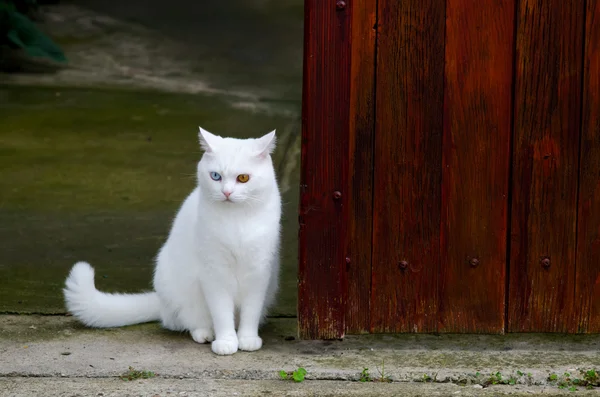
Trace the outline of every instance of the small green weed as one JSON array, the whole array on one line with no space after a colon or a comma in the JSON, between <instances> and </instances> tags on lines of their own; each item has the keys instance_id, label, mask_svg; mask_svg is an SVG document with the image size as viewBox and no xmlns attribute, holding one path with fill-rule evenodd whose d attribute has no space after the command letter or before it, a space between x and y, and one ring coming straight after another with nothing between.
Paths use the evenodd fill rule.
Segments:
<instances>
[{"instance_id":1,"label":"small green weed","mask_svg":"<svg viewBox=\"0 0 600 397\"><path fill-rule=\"evenodd\" d=\"M304 381L307 371L303 368L300 367L295 371L292 373L292 377L295 382L300 382Z\"/></svg>"},{"instance_id":2,"label":"small green weed","mask_svg":"<svg viewBox=\"0 0 600 397\"><path fill-rule=\"evenodd\" d=\"M388 383L392 381L391 377L385 373L385 364L382 359L381 370L378 366L377 369L379 376L374 378L371 375L368 368L363 368L359 378L359 382L384 382ZM424 381L429 381L425 377L430 378L426 373L423 377Z\"/></svg>"},{"instance_id":3,"label":"small green weed","mask_svg":"<svg viewBox=\"0 0 600 397\"><path fill-rule=\"evenodd\" d=\"M365 367L362 371L360 375L359 381L362 382L371 382L372 380L371 375L370 377L369 369Z\"/></svg>"},{"instance_id":4,"label":"small green weed","mask_svg":"<svg viewBox=\"0 0 600 397\"><path fill-rule=\"evenodd\" d=\"M590 385L598 387L600 386L600 376L596 370L592 369L592 370L585 371L581 371L583 375L583 379L587 384L585 386Z\"/></svg>"},{"instance_id":5,"label":"small green weed","mask_svg":"<svg viewBox=\"0 0 600 397\"><path fill-rule=\"evenodd\" d=\"M378 367L377 369L379 373L380 377L376 379L376 381L383 382L392 382L390 376L386 375L385 372L385 364L383 359L382 361L381 369L380 371Z\"/></svg>"},{"instance_id":6,"label":"small green weed","mask_svg":"<svg viewBox=\"0 0 600 397\"><path fill-rule=\"evenodd\" d=\"M489 378L484 382L484 386L494 385L503 384L503 378L501 373L500 372L496 372L496 373L491 374Z\"/></svg>"},{"instance_id":7,"label":"small green weed","mask_svg":"<svg viewBox=\"0 0 600 397\"><path fill-rule=\"evenodd\" d=\"M283 370L279 371L279 376L284 380L292 379L295 382L303 382L307 373L306 369L299 367L298 369L292 372L287 372Z\"/></svg>"},{"instance_id":8,"label":"small green weed","mask_svg":"<svg viewBox=\"0 0 600 397\"><path fill-rule=\"evenodd\" d=\"M551 373L548 377L548 381L556 383L559 389L566 389L572 392L578 391L578 387L584 387L587 389L592 389L600 387L600 377L596 369L592 369L590 370L580 370L581 378L573 377L570 373L566 372L561 376L554 373Z\"/></svg>"},{"instance_id":9,"label":"small green weed","mask_svg":"<svg viewBox=\"0 0 600 397\"><path fill-rule=\"evenodd\" d=\"M122 375L119 378L124 381L132 381L138 379L146 379L155 377L156 375L154 372L150 371L143 371L135 370L133 367L129 366L128 371L127 371Z\"/></svg>"},{"instance_id":10,"label":"small green weed","mask_svg":"<svg viewBox=\"0 0 600 397\"><path fill-rule=\"evenodd\" d=\"M488 379L483 382L482 385L484 387L492 385L516 385L518 381L517 377L513 375L505 379L500 372L496 372L491 374ZM524 374L521 371L517 371L517 375L521 378ZM479 377L481 374L478 372L475 377Z\"/></svg>"}]
</instances>

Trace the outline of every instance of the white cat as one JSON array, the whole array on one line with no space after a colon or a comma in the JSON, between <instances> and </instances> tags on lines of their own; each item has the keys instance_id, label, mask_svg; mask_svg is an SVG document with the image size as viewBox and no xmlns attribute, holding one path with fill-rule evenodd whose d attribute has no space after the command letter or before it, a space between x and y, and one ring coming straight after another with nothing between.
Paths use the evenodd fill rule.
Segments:
<instances>
[{"instance_id":1,"label":"white cat","mask_svg":"<svg viewBox=\"0 0 600 397\"><path fill-rule=\"evenodd\" d=\"M86 262L76 262L67 279L64 293L68 311L89 327L115 327L160 320L166 329L181 331L187 330L197 343L212 342L212 352L221 355L230 355L238 350L255 351L263 345L257 331L267 309L273 302L278 289L281 199L270 154L275 148L275 130L257 139L223 138L200 128L200 143L205 152L197 166L197 188L187 197L175 218L170 234L157 257L153 283L155 292L135 294L111 294L98 291L94 285L94 269Z\"/></svg>"}]
</instances>

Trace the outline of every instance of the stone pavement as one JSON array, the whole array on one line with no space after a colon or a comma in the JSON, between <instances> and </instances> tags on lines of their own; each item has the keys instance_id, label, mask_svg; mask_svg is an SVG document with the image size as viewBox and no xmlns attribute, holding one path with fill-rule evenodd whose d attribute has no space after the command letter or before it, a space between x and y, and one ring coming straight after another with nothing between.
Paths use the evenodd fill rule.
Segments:
<instances>
[{"instance_id":1,"label":"stone pavement","mask_svg":"<svg viewBox=\"0 0 600 397\"><path fill-rule=\"evenodd\" d=\"M212 354L208 345L196 345L188 335L164 331L156 323L115 329L98 330L82 328L72 317L51 316L0 315L0 396L292 396L325 395L376 396L411 396L574 395L598 395L598 391L578 387L575 393L557 385L568 372L571 379L583 378L579 371L600 368L599 335L575 336L553 335L400 335L348 336L342 341L300 341L296 339L296 319L271 319L263 331L264 348L256 353L239 352L232 356L220 357ZM292 371L302 366L307 372L305 381L300 383L280 379L279 371ZM118 377L127 372L130 366L139 371L150 371L156 374L153 378L124 381ZM359 382L364 367L371 381ZM557 381L550 381L552 373L557 375Z\"/></svg>"}]
</instances>

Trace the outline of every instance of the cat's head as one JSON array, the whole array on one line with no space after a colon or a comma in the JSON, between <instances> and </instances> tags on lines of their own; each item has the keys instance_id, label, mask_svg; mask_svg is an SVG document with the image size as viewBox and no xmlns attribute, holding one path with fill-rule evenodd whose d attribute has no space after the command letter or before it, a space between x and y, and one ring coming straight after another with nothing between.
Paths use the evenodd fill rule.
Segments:
<instances>
[{"instance_id":1,"label":"cat's head","mask_svg":"<svg viewBox=\"0 0 600 397\"><path fill-rule=\"evenodd\" d=\"M206 197L213 202L222 202L226 204L247 203L251 205L263 203L276 186L274 170L270 154L274 151L276 141L275 130L259 138L249 139L223 138L200 128L199 137L204 154L197 167L197 175L199 186Z\"/></svg>"}]
</instances>

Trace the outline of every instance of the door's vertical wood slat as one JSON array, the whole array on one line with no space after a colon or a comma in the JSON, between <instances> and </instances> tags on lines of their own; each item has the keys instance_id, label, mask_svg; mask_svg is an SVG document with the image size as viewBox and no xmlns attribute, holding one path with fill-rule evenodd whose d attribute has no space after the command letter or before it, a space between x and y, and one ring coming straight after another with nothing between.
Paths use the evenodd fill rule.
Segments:
<instances>
[{"instance_id":1,"label":"door's vertical wood slat","mask_svg":"<svg viewBox=\"0 0 600 397\"><path fill-rule=\"evenodd\" d=\"M512 104L512 82L515 4L513 0L502 1L482 0L446 0L446 43L442 199L441 251L442 264L439 293L440 321L439 332L501 333L504 329L505 305L505 283L507 248L507 224Z\"/></svg>"},{"instance_id":2,"label":"door's vertical wood slat","mask_svg":"<svg viewBox=\"0 0 600 397\"><path fill-rule=\"evenodd\" d=\"M579 154L582 56L584 24L584 0L521 0L518 12L515 105L511 247L508 330L514 332L568 332L573 330L573 305L575 286L575 261L577 193Z\"/></svg>"},{"instance_id":3,"label":"door's vertical wood slat","mask_svg":"<svg viewBox=\"0 0 600 397\"><path fill-rule=\"evenodd\" d=\"M577 261L576 266L576 304L578 319L578 332L600 332L600 0L587 0L586 23L585 35L583 80L582 128L579 191Z\"/></svg>"},{"instance_id":4,"label":"door's vertical wood slat","mask_svg":"<svg viewBox=\"0 0 600 397\"><path fill-rule=\"evenodd\" d=\"M349 165L350 190L348 227L347 268L348 285L346 311L346 332L356 334L369 332L370 320L371 269L372 237L373 161L375 98L375 78L376 0L352 1L352 36L351 61L349 151L350 160Z\"/></svg>"},{"instance_id":5,"label":"door's vertical wood slat","mask_svg":"<svg viewBox=\"0 0 600 397\"><path fill-rule=\"evenodd\" d=\"M346 256L344 251L346 247L347 217L345 212L350 193L348 189L350 70L350 7L336 7L336 0L305 0L305 31L301 174L300 202L298 315L300 337L307 339L325 339L340 338L344 336Z\"/></svg>"},{"instance_id":6,"label":"door's vertical wood slat","mask_svg":"<svg viewBox=\"0 0 600 397\"><path fill-rule=\"evenodd\" d=\"M443 121L444 25L444 4L434 0L378 0L378 23L376 79L376 118L374 184L374 207L371 322L372 332L431 332L437 329L437 284L440 262L439 252L441 156Z\"/></svg>"}]
</instances>

